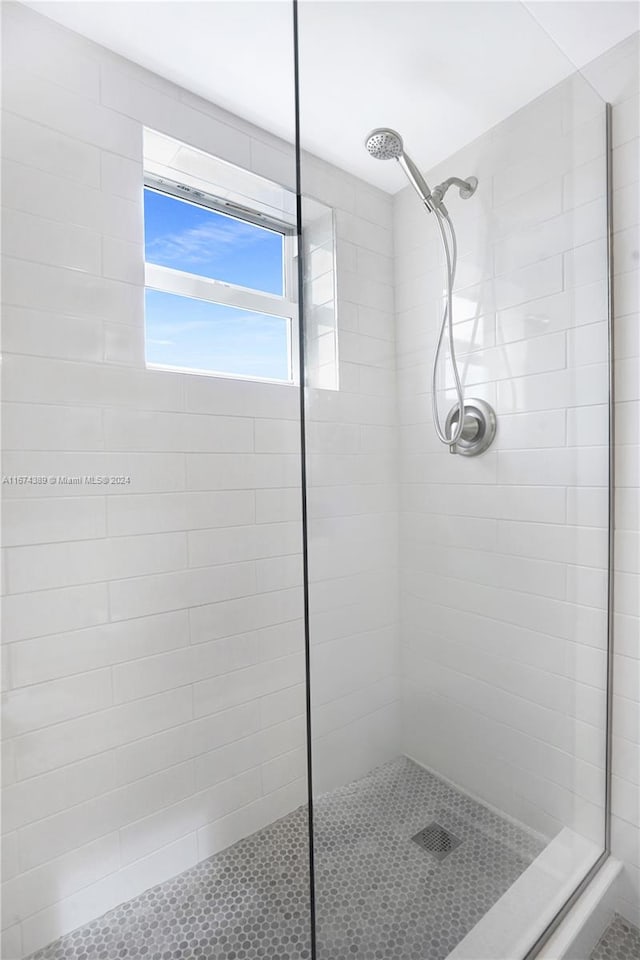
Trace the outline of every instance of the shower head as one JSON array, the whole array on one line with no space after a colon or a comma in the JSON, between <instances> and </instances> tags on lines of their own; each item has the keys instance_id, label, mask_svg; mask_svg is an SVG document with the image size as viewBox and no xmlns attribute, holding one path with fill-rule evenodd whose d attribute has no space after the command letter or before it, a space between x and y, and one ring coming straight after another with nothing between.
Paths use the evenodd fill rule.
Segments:
<instances>
[{"instance_id":1,"label":"shower head","mask_svg":"<svg viewBox=\"0 0 640 960\"><path fill-rule=\"evenodd\" d=\"M397 159L404 153L402 137L396 132L390 129L384 128L379 128L372 131L366 139L365 144L366 148L370 155L376 159L384 160L391 159Z\"/></svg>"},{"instance_id":2,"label":"shower head","mask_svg":"<svg viewBox=\"0 0 640 960\"><path fill-rule=\"evenodd\" d=\"M396 159L402 167L410 182L429 211L434 210L434 205L431 199L431 191L421 174L409 156L405 153L402 138L397 132L389 128L376 128L366 137L365 146L372 158L383 160Z\"/></svg>"}]
</instances>

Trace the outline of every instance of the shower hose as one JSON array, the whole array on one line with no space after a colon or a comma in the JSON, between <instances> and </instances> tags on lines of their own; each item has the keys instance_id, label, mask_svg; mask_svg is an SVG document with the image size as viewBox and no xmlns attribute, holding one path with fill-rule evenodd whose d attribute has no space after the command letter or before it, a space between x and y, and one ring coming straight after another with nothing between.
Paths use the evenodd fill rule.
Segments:
<instances>
[{"instance_id":1,"label":"shower hose","mask_svg":"<svg viewBox=\"0 0 640 960\"><path fill-rule=\"evenodd\" d=\"M464 393L459 374L455 352L453 328L453 291L457 262L457 244L455 231L448 212L444 212L438 207L434 207L433 211L436 215L446 262L447 294L434 360L432 375L432 411L435 430L440 441L450 446L454 445L461 436L464 426ZM440 422L437 397L437 376L445 335L446 330L449 349L449 354L457 397L459 414L451 436L447 436ZM450 240L447 236L445 222L448 228Z\"/></svg>"}]
</instances>

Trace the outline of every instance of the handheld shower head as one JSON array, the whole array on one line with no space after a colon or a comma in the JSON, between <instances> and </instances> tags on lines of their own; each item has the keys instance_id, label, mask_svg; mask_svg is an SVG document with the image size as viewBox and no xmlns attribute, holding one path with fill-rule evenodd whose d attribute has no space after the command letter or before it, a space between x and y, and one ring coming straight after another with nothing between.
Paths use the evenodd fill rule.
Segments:
<instances>
[{"instance_id":1,"label":"handheld shower head","mask_svg":"<svg viewBox=\"0 0 640 960\"><path fill-rule=\"evenodd\" d=\"M365 141L365 147L373 158L381 160L396 159L402 167L408 179L429 211L434 210L434 205L431 199L431 191L421 174L409 156L405 153L402 138L397 132L389 128L375 128L367 137Z\"/></svg>"},{"instance_id":2,"label":"handheld shower head","mask_svg":"<svg viewBox=\"0 0 640 960\"><path fill-rule=\"evenodd\" d=\"M397 132L387 128L379 128L372 131L366 139L365 144L367 150L372 157L383 160L392 159L398 159L404 153L402 138Z\"/></svg>"},{"instance_id":3,"label":"handheld shower head","mask_svg":"<svg viewBox=\"0 0 640 960\"><path fill-rule=\"evenodd\" d=\"M491 442L495 433L495 416L489 407L490 418L481 407L482 401L471 401L465 406L464 391L456 360L453 327L453 296L457 259L457 242L454 228L443 200L447 190L453 185L457 185L464 200L474 195L478 182L474 176L465 180L455 177L450 177L431 191L419 170L404 150L402 136L390 128L375 128L365 139L366 150L374 159L383 160L395 159L403 169L409 181L428 211L434 213L441 237L446 263L447 297L434 359L431 390L434 425L437 435L442 442L448 445L451 453L460 453L470 456L483 452ZM437 373L446 333L448 339L450 359L457 396L457 403L450 413L444 429L441 424L437 399Z\"/></svg>"}]
</instances>

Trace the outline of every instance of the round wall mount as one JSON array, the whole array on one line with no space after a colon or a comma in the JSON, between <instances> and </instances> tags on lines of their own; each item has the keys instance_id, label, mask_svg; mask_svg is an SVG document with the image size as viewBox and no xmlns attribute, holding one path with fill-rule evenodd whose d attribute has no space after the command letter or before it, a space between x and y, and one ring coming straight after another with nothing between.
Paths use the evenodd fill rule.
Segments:
<instances>
[{"instance_id":1,"label":"round wall mount","mask_svg":"<svg viewBox=\"0 0 640 960\"><path fill-rule=\"evenodd\" d=\"M493 408L485 401L478 399L467 399L464 405L464 425L462 433L456 443L450 445L450 452L466 456L475 456L484 452L491 445L496 433L497 420ZM446 436L451 436L455 431L459 418L459 404L455 404L450 410L446 419L445 430Z\"/></svg>"},{"instance_id":2,"label":"round wall mount","mask_svg":"<svg viewBox=\"0 0 640 960\"><path fill-rule=\"evenodd\" d=\"M465 182L465 186L460 188L460 197L463 199L469 199L475 192L477 188L478 184L478 179L473 176L469 176Z\"/></svg>"}]
</instances>

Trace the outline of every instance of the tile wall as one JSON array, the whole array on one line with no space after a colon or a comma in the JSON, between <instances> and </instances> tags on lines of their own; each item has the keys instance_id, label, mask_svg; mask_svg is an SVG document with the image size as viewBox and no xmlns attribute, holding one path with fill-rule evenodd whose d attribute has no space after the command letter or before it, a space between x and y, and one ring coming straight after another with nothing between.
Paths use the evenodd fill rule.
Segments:
<instances>
[{"instance_id":1,"label":"tile wall","mask_svg":"<svg viewBox=\"0 0 640 960\"><path fill-rule=\"evenodd\" d=\"M638 36L634 35L574 77L472 143L428 175L431 183L451 174L479 176L478 194L466 203L453 196L449 204L461 243L456 296L456 342L469 394L488 400L498 412L498 434L493 448L478 460L450 456L435 440L430 416L430 364L441 306L442 278L438 247L412 192L407 187L395 199L396 303L401 444L401 566L403 746L406 752L549 837L567 825L599 842L602 821L607 491L607 371L603 98L613 102L617 441L616 652L614 719L613 852L626 862L622 911L637 922L639 895L639 662L638 577Z\"/></svg>"},{"instance_id":2,"label":"tile wall","mask_svg":"<svg viewBox=\"0 0 640 960\"><path fill-rule=\"evenodd\" d=\"M4 860L2 957L19 957L286 813L306 799L298 389L293 387L192 376L144 369L143 313L142 172L143 126L149 126L292 188L294 174L291 146L18 5L3 4L3 236L3 475L131 477L123 484L3 485ZM310 396L314 422L310 424L314 652L318 784L331 784L398 752L391 735L397 690L390 668L395 641L395 523L392 451L394 406L390 198L325 164L309 161L309 192L336 208L344 283L338 294L343 343L342 394ZM386 256L386 300L382 309L370 309L376 255ZM338 646L346 659L339 687L329 663ZM374 587L380 600L375 617L366 598ZM364 649L370 652L366 671L358 665Z\"/></svg>"}]
</instances>

